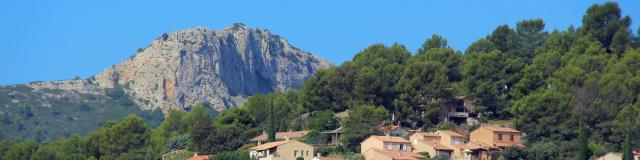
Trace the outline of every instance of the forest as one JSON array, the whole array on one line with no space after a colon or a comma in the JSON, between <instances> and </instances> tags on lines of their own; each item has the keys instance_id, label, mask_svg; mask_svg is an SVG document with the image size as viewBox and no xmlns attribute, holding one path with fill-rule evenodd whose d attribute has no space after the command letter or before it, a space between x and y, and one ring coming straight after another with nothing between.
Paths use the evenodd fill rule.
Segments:
<instances>
[{"instance_id":1,"label":"forest","mask_svg":"<svg viewBox=\"0 0 640 160\"><path fill-rule=\"evenodd\" d=\"M324 153L357 153L360 142L370 135L380 134L376 125L394 116L404 126L416 129L429 130L459 128L471 129L479 126L467 125L460 126L441 120L438 115L441 106L452 102L459 96L473 99L479 122L508 121L516 129L526 134L523 138L526 149L516 152L512 159L592 159L610 151L619 152L627 148L640 149L640 64L640 38L630 27L632 18L622 15L617 3L610 2L591 6L584 15L580 26L549 30L542 19L520 20L515 26L501 25L488 35L474 42L463 51L449 47L446 38L438 35L429 36L419 50L413 53L400 44L387 45L375 44L364 49L351 60L336 67L320 71L308 80L301 89L280 93L271 93L252 96L243 106L227 109L215 115L203 105L195 106L191 111L173 110L155 129L133 114L120 121L110 121L100 128L85 135L75 135L45 144L29 141L20 142L0 141L0 159L161 159L163 154L182 149L200 153L209 153L220 159L248 159L246 149L252 146L247 140L263 133L292 130L309 130L313 132L304 141L313 142L319 139L317 133L343 126L344 132L340 138L346 145L332 149L319 149ZM333 114L349 110L349 116L343 119L335 118ZM299 116L314 112L304 122Z\"/></svg>"}]
</instances>

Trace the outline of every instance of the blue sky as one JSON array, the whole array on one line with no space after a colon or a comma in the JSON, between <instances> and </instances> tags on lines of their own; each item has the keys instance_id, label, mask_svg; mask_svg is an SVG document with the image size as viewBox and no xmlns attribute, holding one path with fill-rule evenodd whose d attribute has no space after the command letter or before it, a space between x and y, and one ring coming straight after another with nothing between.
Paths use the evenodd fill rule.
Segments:
<instances>
[{"instance_id":1,"label":"blue sky","mask_svg":"<svg viewBox=\"0 0 640 160\"><path fill-rule=\"evenodd\" d=\"M508 24L513 27L518 20L537 18L542 18L547 24L547 30L559 29L563 30L571 25L578 26L585 11L590 5L604 1L583 0L577 1L541 0L516 1L510 0L466 1L460 0L434 1L421 0L411 1L379 1L375 0L357 1L333 0L311 1L265 1L261 0L251 1L186 1L168 1L160 0L148 1L126 0L92 1L80 0L58 1L6 0L0 2L0 55L0 84L13 84L34 81L68 79L78 76L85 78L97 73L107 67L125 60L139 48L147 46L152 40L164 33L199 26L215 29L219 29L234 23L242 23L255 28L265 28L288 39L294 46L316 54L337 64L351 59L357 52L374 43L391 44L395 42L403 44L414 53L430 34L440 34L449 40L449 45L462 51L472 42L487 35L500 24ZM633 17L632 29L636 33L640 19L640 1L635 0L618 1L624 14Z\"/></svg>"}]
</instances>

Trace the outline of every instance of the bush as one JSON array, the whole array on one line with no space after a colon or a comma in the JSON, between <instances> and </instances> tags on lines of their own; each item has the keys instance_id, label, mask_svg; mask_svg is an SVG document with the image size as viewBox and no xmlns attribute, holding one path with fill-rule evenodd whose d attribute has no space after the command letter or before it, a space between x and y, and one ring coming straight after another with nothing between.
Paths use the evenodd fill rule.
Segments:
<instances>
[{"instance_id":1,"label":"bush","mask_svg":"<svg viewBox=\"0 0 640 160\"><path fill-rule=\"evenodd\" d=\"M248 152L230 151L223 151L225 152L221 152L213 156L213 159L216 160L249 160L251 159Z\"/></svg>"},{"instance_id":2,"label":"bush","mask_svg":"<svg viewBox=\"0 0 640 160\"><path fill-rule=\"evenodd\" d=\"M516 160L523 159L526 157L525 153L522 149L514 147L506 147L501 156L509 160Z\"/></svg>"},{"instance_id":3,"label":"bush","mask_svg":"<svg viewBox=\"0 0 640 160\"><path fill-rule=\"evenodd\" d=\"M178 150L186 148L187 144L189 140L189 137L185 135L182 135L175 137L171 139L167 142L166 147L169 150Z\"/></svg>"},{"instance_id":4,"label":"bush","mask_svg":"<svg viewBox=\"0 0 640 160\"><path fill-rule=\"evenodd\" d=\"M449 160L451 159L449 154L445 153L441 153L443 154L439 154L433 157L431 160Z\"/></svg>"}]
</instances>

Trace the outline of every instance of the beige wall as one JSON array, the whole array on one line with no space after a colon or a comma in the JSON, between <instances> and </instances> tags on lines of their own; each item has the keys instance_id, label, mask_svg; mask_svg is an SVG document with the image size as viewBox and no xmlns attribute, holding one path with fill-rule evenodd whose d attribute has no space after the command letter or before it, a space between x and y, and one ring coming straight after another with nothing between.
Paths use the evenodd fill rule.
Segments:
<instances>
[{"instance_id":1,"label":"beige wall","mask_svg":"<svg viewBox=\"0 0 640 160\"><path fill-rule=\"evenodd\" d=\"M361 142L361 149L360 153L365 153L365 151L366 151L373 148L378 149L384 149L383 146L384 148L383 142L371 137L370 137L365 140L366 141Z\"/></svg>"},{"instance_id":2,"label":"beige wall","mask_svg":"<svg viewBox=\"0 0 640 160\"><path fill-rule=\"evenodd\" d=\"M509 143L521 143L521 133L517 133L503 132L494 132L494 136L493 139L494 142ZM511 141L510 136L513 135L514 137L513 141ZM499 135L502 134L502 140L499 139Z\"/></svg>"},{"instance_id":3,"label":"beige wall","mask_svg":"<svg viewBox=\"0 0 640 160\"><path fill-rule=\"evenodd\" d=\"M294 160L298 157L302 157L306 160L311 160L314 156L315 154L313 146L297 141L293 141L288 143L278 146L276 153L281 157L285 159L286 160ZM294 157L294 152L296 152L297 151L296 157L295 155Z\"/></svg>"},{"instance_id":4,"label":"beige wall","mask_svg":"<svg viewBox=\"0 0 640 160\"><path fill-rule=\"evenodd\" d=\"M427 152L432 157L436 156L438 154L436 150L435 150L433 146L428 145L422 142L418 142L416 143L412 143L414 149L413 151L414 153Z\"/></svg>"},{"instance_id":5,"label":"beige wall","mask_svg":"<svg viewBox=\"0 0 640 160\"><path fill-rule=\"evenodd\" d=\"M380 153L373 150L370 150L365 153L363 153L363 155L365 159L366 160L392 160L392 159L381 154Z\"/></svg>"}]
</instances>

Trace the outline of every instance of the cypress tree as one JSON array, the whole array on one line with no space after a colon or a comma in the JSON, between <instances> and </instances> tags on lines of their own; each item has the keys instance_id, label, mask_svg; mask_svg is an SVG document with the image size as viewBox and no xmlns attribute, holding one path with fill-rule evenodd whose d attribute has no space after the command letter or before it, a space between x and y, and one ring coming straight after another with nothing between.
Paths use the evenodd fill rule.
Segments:
<instances>
[{"instance_id":1,"label":"cypress tree","mask_svg":"<svg viewBox=\"0 0 640 160\"><path fill-rule=\"evenodd\" d=\"M587 152L588 146L584 121L583 113L581 112L580 111L579 122L579 136L578 134L579 151L578 160L587 160L588 158Z\"/></svg>"},{"instance_id":2,"label":"cypress tree","mask_svg":"<svg viewBox=\"0 0 640 160\"><path fill-rule=\"evenodd\" d=\"M275 95L271 98L271 102L269 107L268 124L268 141L271 142L275 141L276 140L275 125L274 119L275 121L274 112L274 105L273 100L274 102Z\"/></svg>"},{"instance_id":3,"label":"cypress tree","mask_svg":"<svg viewBox=\"0 0 640 160\"><path fill-rule=\"evenodd\" d=\"M622 160L633 160L633 157L631 143L631 131L628 130L630 129L627 129L625 137L625 139L623 147L623 155Z\"/></svg>"}]
</instances>

